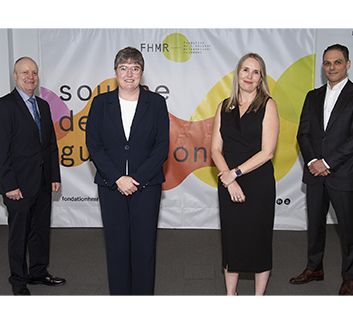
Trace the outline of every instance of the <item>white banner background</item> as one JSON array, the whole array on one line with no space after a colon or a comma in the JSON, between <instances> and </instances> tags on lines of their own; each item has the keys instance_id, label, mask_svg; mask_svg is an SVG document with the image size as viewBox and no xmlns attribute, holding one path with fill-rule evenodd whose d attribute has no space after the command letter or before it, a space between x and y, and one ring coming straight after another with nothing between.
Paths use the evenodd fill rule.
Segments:
<instances>
[{"instance_id":1,"label":"white banner background","mask_svg":"<svg viewBox=\"0 0 353 324\"><path fill-rule=\"evenodd\" d=\"M293 155L295 150L295 132L300 111L306 92L314 86L315 78L314 53L320 53L316 61L320 65L322 49L330 44L340 41L334 34L331 39L323 41L324 37L318 31L306 29L267 29L263 30L225 29L113 29L73 30L39 30L39 63L42 88L51 90L57 97L63 97L59 106L51 96L50 99L54 115L59 112L54 110L64 103L74 116L80 114L84 110L92 91L102 82L114 77L113 60L118 50L127 46L132 46L141 50L145 59L145 69L143 81L152 91L159 90L166 97L169 113L186 122L207 120L215 111L218 98L215 94L219 88L228 93L229 81L221 83L222 79L233 71L238 59L244 54L251 51L259 53L264 59L267 65L267 72L272 81L273 96L278 101L282 125L281 131L282 141L280 158L284 157L283 163L278 158L275 162L277 176L277 195L275 229L305 229L306 223L304 188L301 182L302 169L300 157L289 163L286 158ZM207 173L190 172L181 183L168 190L163 191L159 224L160 228L219 228L217 189L207 181ZM87 161L71 167L62 166L62 193L54 197L52 223L53 227L97 227L101 225L99 202L94 200L97 196L96 186L93 182L94 167ZM71 136L78 134L74 149L79 150L82 134L78 124L74 124ZM177 40L181 33L186 41L186 47L183 51L172 46L181 44ZM0 207L0 223L6 223L5 209ZM171 144L172 151L181 146L180 142ZM304 73L307 90L300 83ZM190 165L193 152L189 152L190 159L183 163ZM190 135L185 141L198 141ZM180 170L185 166L180 162ZM205 137L209 131L205 129ZM282 146L289 143L288 148Z\"/></svg>"}]
</instances>

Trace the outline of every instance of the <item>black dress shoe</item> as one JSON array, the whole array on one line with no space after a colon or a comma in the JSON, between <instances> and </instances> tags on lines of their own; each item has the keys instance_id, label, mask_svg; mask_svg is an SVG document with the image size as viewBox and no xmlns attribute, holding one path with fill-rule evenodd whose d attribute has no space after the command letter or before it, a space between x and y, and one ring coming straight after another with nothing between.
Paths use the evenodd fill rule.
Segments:
<instances>
[{"instance_id":1,"label":"black dress shoe","mask_svg":"<svg viewBox=\"0 0 353 324\"><path fill-rule=\"evenodd\" d=\"M12 288L13 292L13 295L31 295L31 294L28 288L24 286L22 287L14 287Z\"/></svg>"},{"instance_id":2,"label":"black dress shoe","mask_svg":"<svg viewBox=\"0 0 353 324\"><path fill-rule=\"evenodd\" d=\"M302 273L297 276L290 279L289 282L289 283L294 284L303 284L307 283L311 281L319 281L324 280L324 272L321 270L313 270L306 268Z\"/></svg>"},{"instance_id":3,"label":"black dress shoe","mask_svg":"<svg viewBox=\"0 0 353 324\"><path fill-rule=\"evenodd\" d=\"M344 280L341 286L339 291L339 295L353 295L353 280Z\"/></svg>"},{"instance_id":4,"label":"black dress shoe","mask_svg":"<svg viewBox=\"0 0 353 324\"><path fill-rule=\"evenodd\" d=\"M28 281L29 284L41 284L49 286L57 286L62 285L66 283L66 280L63 278L56 277L49 274L47 276L40 278L30 278Z\"/></svg>"}]
</instances>

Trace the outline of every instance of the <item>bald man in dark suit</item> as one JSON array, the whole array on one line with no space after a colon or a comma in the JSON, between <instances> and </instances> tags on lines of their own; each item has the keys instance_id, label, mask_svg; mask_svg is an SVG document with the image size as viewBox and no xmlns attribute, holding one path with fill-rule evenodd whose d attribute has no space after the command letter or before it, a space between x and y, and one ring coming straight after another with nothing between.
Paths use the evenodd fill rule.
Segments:
<instances>
[{"instance_id":1,"label":"bald man in dark suit","mask_svg":"<svg viewBox=\"0 0 353 324\"><path fill-rule=\"evenodd\" d=\"M49 264L49 239L52 192L60 190L60 172L58 160L58 152L55 134L48 103L34 94L39 82L38 73L38 67L35 61L28 57L22 57L15 62L13 75L16 87L13 91L0 99L0 191L8 211L9 244L8 248L10 269L10 275L9 279L14 295L31 295L26 283L35 284L42 284L52 286L64 284L65 279L55 277L49 274L47 269ZM27 265L27 252L28 254L29 265Z\"/></svg>"}]
</instances>

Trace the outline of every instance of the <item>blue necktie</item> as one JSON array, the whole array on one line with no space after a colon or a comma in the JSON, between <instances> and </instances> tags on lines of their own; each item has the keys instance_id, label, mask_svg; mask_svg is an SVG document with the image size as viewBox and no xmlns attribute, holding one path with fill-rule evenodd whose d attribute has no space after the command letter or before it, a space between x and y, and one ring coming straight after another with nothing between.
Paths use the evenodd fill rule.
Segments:
<instances>
[{"instance_id":1,"label":"blue necktie","mask_svg":"<svg viewBox=\"0 0 353 324\"><path fill-rule=\"evenodd\" d=\"M35 98L32 97L27 100L31 103L31 110L33 114L34 120L38 128L40 138L41 140L41 128L40 117L36 106L36 102Z\"/></svg>"}]
</instances>

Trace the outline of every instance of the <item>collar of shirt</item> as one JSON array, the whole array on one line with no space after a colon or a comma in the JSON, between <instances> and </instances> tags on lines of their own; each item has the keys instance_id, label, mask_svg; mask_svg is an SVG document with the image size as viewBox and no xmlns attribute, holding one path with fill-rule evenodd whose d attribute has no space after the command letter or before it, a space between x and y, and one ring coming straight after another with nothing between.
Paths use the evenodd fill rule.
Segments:
<instances>
[{"instance_id":1,"label":"collar of shirt","mask_svg":"<svg viewBox=\"0 0 353 324\"><path fill-rule=\"evenodd\" d=\"M332 111L339 96L343 88L346 84L348 81L348 77L341 81L332 88L330 87L329 83L327 83L327 87L324 104L323 119L323 123L325 131L326 130Z\"/></svg>"},{"instance_id":2,"label":"collar of shirt","mask_svg":"<svg viewBox=\"0 0 353 324\"><path fill-rule=\"evenodd\" d=\"M327 92L331 92L332 91L337 92L335 91L341 92L341 91L348 81L348 77L347 77L335 85L331 88L331 87L328 81L327 84Z\"/></svg>"},{"instance_id":3,"label":"collar of shirt","mask_svg":"<svg viewBox=\"0 0 353 324\"><path fill-rule=\"evenodd\" d=\"M23 91L17 87L16 86L16 90L17 90L24 101L26 104L28 100L28 99L32 97L29 96ZM34 94L33 97L35 97Z\"/></svg>"},{"instance_id":4,"label":"collar of shirt","mask_svg":"<svg viewBox=\"0 0 353 324\"><path fill-rule=\"evenodd\" d=\"M35 98L35 95L31 96L31 97L27 94L21 90L17 87L16 88L16 89L19 93L21 97L24 101L29 111L34 118L33 114L31 104L28 100L30 98ZM40 117L40 112L38 106L38 104L36 104L37 108L37 111ZM37 100L36 101L37 103Z\"/></svg>"}]
</instances>

